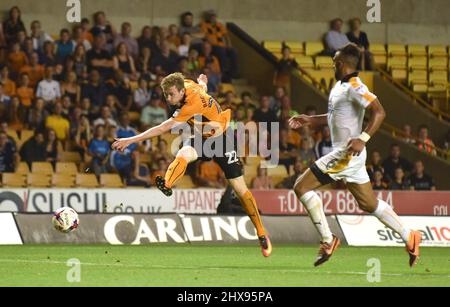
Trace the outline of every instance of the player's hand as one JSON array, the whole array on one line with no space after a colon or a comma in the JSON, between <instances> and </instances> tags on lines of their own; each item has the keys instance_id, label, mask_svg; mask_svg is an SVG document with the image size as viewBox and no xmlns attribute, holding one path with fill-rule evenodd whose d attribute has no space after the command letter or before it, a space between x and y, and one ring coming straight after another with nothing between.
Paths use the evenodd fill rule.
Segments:
<instances>
[{"instance_id":1,"label":"player's hand","mask_svg":"<svg viewBox=\"0 0 450 307\"><path fill-rule=\"evenodd\" d=\"M206 86L208 83L208 79L206 75L202 74L198 77L198 80L197 78L198 83L204 83Z\"/></svg>"},{"instance_id":2,"label":"player's hand","mask_svg":"<svg viewBox=\"0 0 450 307\"><path fill-rule=\"evenodd\" d=\"M132 140L131 142L128 138L116 138L114 143L112 145L112 149L115 150L122 152L130 145L132 144Z\"/></svg>"},{"instance_id":3,"label":"player's hand","mask_svg":"<svg viewBox=\"0 0 450 307\"><path fill-rule=\"evenodd\" d=\"M301 127L310 125L312 124L312 120L310 116L302 114L302 115L295 116L289 119L289 124L292 129L297 129Z\"/></svg>"},{"instance_id":4,"label":"player's hand","mask_svg":"<svg viewBox=\"0 0 450 307\"><path fill-rule=\"evenodd\" d=\"M353 156L359 156L364 149L364 148L366 144L365 142L358 138L354 139L351 139L348 144L347 147L347 153Z\"/></svg>"}]
</instances>

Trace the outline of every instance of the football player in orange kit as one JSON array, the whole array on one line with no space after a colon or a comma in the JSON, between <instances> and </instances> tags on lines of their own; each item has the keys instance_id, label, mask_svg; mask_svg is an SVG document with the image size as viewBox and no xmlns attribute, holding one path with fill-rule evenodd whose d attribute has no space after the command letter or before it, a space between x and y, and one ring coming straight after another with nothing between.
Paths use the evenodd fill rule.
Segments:
<instances>
[{"instance_id":1,"label":"football player in orange kit","mask_svg":"<svg viewBox=\"0 0 450 307\"><path fill-rule=\"evenodd\" d=\"M270 256L272 249L270 240L263 226L257 207L255 199L244 181L242 164L237 154L236 144L226 132L229 127L231 113L230 109L222 111L216 100L207 94L207 77L203 74L197 79L198 83L187 79L180 73L173 73L162 80L161 84L167 103L177 109L171 118L161 124L133 137L118 139L112 145L113 149L122 151L130 145L164 134L176 126L185 123L194 129L191 137L185 140L182 147L178 152L175 159L168 168L164 178L156 177L156 185L167 196L172 196L172 188L179 179L185 174L188 164L199 159L206 160L212 159L219 164L224 173L226 178L236 193L256 229L262 253L266 257ZM210 144L221 144L222 148L217 152L218 147L212 148L213 153L205 156L203 150L199 148L198 143L203 148L206 142Z\"/></svg>"}]
</instances>

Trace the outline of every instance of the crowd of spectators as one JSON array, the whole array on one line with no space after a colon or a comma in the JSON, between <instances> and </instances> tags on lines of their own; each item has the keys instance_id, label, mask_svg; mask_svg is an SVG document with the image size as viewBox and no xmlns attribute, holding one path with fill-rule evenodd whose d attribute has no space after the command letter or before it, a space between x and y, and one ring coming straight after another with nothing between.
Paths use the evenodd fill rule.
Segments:
<instances>
[{"instance_id":1,"label":"crowd of spectators","mask_svg":"<svg viewBox=\"0 0 450 307\"><path fill-rule=\"evenodd\" d=\"M173 157L168 142L162 138L156 143L129 146L124 153L112 151L110 145L116 138L128 137L165 121L173 111L166 106L159 84L163 77L178 70L194 81L201 72L209 77L208 92L216 97L224 109L230 108L233 113L232 126L237 122L269 123L266 138L271 138L270 123L279 123L280 129L277 139L280 145L277 153L289 176L275 187L265 168L258 168L256 177L252 179L252 187L257 189L292 188L296 178L316 160L332 150L329 127L290 129L287 119L298 114L292 107L290 97L284 87L277 86L272 96L255 97L248 91L238 96L233 91L219 92L220 84L229 82L238 76L237 53L231 45L226 28L218 19L215 11L208 11L198 25L194 21L194 16L189 11L181 15L180 25L161 26L144 26L137 38L132 35L132 24L123 21L118 32L104 12L96 12L91 20L85 18L71 29L62 29L56 38L45 31L45 25L37 20L31 22L29 31L24 25L19 7L12 7L0 31L0 172L14 172L20 161L28 163L47 161L55 165L64 151L79 152L86 171L97 174L117 172L128 185L152 186L157 175L163 175ZM373 157L369 170L375 188L399 188L432 189L434 184L431 178L424 174L423 163L417 161L413 167L394 154L382 164L380 157ZM213 161L205 161L189 167L195 185L216 188L225 187L226 183L219 166ZM420 149L432 153L434 148L426 127L421 127L417 138L405 134L405 142L416 142ZM19 147L16 140L10 136L10 131L16 131L19 136L30 129L35 134ZM318 111L312 106L307 106L304 113L314 116ZM285 49L285 69L294 64L289 62L289 50ZM360 39L356 20L352 34ZM337 20L332 30L340 32L340 27ZM150 157L143 161L142 156Z\"/></svg>"}]
</instances>

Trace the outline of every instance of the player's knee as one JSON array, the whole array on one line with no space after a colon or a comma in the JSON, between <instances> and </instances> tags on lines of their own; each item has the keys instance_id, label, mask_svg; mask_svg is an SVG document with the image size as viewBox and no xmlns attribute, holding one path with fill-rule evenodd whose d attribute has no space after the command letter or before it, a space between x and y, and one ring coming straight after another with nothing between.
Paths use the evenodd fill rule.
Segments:
<instances>
[{"instance_id":1,"label":"player's knee","mask_svg":"<svg viewBox=\"0 0 450 307\"><path fill-rule=\"evenodd\" d=\"M197 160L198 156L194 148L190 146L185 146L180 149L177 154L177 157L181 157L183 158L189 163L194 161Z\"/></svg>"},{"instance_id":2,"label":"player's knee","mask_svg":"<svg viewBox=\"0 0 450 307\"><path fill-rule=\"evenodd\" d=\"M377 205L376 201L365 201L363 202L359 202L358 204L361 210L366 211L364 212L372 213L376 210L377 206Z\"/></svg>"},{"instance_id":3,"label":"player's knee","mask_svg":"<svg viewBox=\"0 0 450 307\"><path fill-rule=\"evenodd\" d=\"M294 186L294 191L296 194L298 198L299 198L311 190L304 184L303 184L301 180L299 181L297 181Z\"/></svg>"}]
</instances>

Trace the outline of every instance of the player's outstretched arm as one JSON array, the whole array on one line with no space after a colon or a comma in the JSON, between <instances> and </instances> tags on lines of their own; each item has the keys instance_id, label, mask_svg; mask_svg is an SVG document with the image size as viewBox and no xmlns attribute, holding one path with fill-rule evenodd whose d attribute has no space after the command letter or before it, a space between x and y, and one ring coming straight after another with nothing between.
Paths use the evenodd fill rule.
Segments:
<instances>
[{"instance_id":1,"label":"player's outstretched arm","mask_svg":"<svg viewBox=\"0 0 450 307\"><path fill-rule=\"evenodd\" d=\"M172 117L164 122L157 126L153 127L142 133L132 137L116 139L116 140L112 145L112 149L120 151L124 151L128 146L134 143L138 143L152 138L163 134L171 130L177 123Z\"/></svg>"},{"instance_id":2,"label":"player's outstretched arm","mask_svg":"<svg viewBox=\"0 0 450 307\"><path fill-rule=\"evenodd\" d=\"M303 126L318 126L327 125L327 114L316 115L312 116L301 114L302 115L295 116L289 119L289 124L291 128L296 129L297 129Z\"/></svg>"},{"instance_id":3,"label":"player's outstretched arm","mask_svg":"<svg viewBox=\"0 0 450 307\"><path fill-rule=\"evenodd\" d=\"M379 100L375 98L375 100L371 102L367 108L371 113L367 127L364 131L359 138L353 139L349 141L347 148L349 154L355 155L359 155L363 150L365 146L368 141L376 132L380 127L386 115L385 111Z\"/></svg>"}]
</instances>

